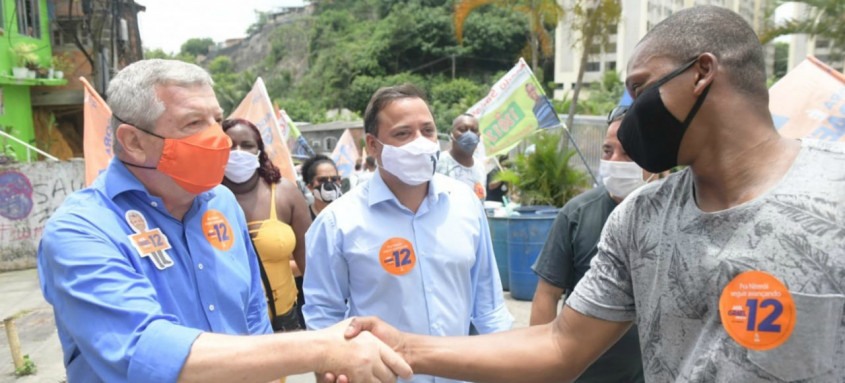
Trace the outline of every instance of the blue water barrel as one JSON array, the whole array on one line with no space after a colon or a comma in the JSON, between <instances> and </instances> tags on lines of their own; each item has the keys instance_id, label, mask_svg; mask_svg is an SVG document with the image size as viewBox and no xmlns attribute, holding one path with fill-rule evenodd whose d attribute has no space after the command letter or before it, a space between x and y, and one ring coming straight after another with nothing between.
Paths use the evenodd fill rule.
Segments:
<instances>
[{"instance_id":1,"label":"blue water barrel","mask_svg":"<svg viewBox=\"0 0 845 383\"><path fill-rule=\"evenodd\" d=\"M496 217L488 216L488 220L493 248L503 289L509 290L508 243L508 217Z\"/></svg>"},{"instance_id":2,"label":"blue water barrel","mask_svg":"<svg viewBox=\"0 0 845 383\"><path fill-rule=\"evenodd\" d=\"M546 206L534 206L532 207L522 207L518 209L519 215L509 217L508 228L508 251L509 273L509 285L511 294L514 299L528 301L532 300L538 282L538 278L531 268L536 260L544 245L557 213L557 208Z\"/></svg>"}]
</instances>

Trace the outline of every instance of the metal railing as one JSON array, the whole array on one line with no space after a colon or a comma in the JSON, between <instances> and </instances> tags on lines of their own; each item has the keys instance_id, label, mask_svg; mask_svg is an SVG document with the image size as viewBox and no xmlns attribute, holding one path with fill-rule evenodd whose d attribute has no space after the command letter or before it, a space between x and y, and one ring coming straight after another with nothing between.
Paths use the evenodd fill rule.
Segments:
<instances>
[{"instance_id":1,"label":"metal railing","mask_svg":"<svg viewBox=\"0 0 845 383\"><path fill-rule=\"evenodd\" d=\"M33 151L37 153L42 155L48 159L55 161L60 161L57 157L51 155L7 133L1 130L0 131L0 135L10 139L23 146L27 148L27 161L31 163L31 152ZM5 147L4 150L5 153Z\"/></svg>"}]
</instances>

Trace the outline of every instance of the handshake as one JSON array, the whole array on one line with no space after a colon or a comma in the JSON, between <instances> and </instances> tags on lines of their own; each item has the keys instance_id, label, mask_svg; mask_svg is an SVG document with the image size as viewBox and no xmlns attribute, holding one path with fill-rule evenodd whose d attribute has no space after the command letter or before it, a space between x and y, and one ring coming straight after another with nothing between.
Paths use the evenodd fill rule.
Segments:
<instances>
[{"instance_id":1,"label":"handshake","mask_svg":"<svg viewBox=\"0 0 845 383\"><path fill-rule=\"evenodd\" d=\"M395 382L397 378L410 379L413 374L407 354L403 352L404 340L404 335L393 327L374 317L358 317L345 320L325 330L325 335L334 343L326 354L322 364L316 371L318 380L323 383Z\"/></svg>"}]
</instances>

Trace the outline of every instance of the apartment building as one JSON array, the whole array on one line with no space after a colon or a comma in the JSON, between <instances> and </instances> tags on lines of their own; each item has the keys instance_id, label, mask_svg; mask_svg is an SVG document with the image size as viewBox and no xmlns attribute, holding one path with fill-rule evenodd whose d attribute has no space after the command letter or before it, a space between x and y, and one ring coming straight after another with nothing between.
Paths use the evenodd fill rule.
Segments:
<instances>
[{"instance_id":1,"label":"apartment building","mask_svg":"<svg viewBox=\"0 0 845 383\"><path fill-rule=\"evenodd\" d=\"M623 0L622 5L622 14L619 24L606 32L610 34L609 44L602 50L594 47L588 59L583 80L587 84L599 80L603 72L613 69L620 73L621 78L625 77L626 64L639 40L655 25L675 12L685 8L697 5L714 5L729 8L744 17L755 30L759 32L774 22L775 0ZM554 78L555 84L554 97L560 99L573 90L578 74L581 54L583 48L574 43L578 37L572 29L571 20L564 18L556 30L555 65ZM771 67L774 55L773 47L769 46L767 50L767 67ZM575 0L559 0L562 6L569 8Z\"/></svg>"}]
</instances>

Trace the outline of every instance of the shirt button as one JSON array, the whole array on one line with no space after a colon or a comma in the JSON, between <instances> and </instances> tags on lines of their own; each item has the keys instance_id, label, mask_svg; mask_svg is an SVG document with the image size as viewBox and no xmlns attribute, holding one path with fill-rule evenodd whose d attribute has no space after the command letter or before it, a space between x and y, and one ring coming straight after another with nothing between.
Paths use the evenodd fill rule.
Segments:
<instances>
[{"instance_id":1,"label":"shirt button","mask_svg":"<svg viewBox=\"0 0 845 383\"><path fill-rule=\"evenodd\" d=\"M153 201L152 200L151 205L152 207L156 207L158 206L157 202Z\"/></svg>"},{"instance_id":2,"label":"shirt button","mask_svg":"<svg viewBox=\"0 0 845 383\"><path fill-rule=\"evenodd\" d=\"M200 264L199 262L198 267L199 270L203 270L204 268L204 266L201 262Z\"/></svg>"},{"instance_id":3,"label":"shirt button","mask_svg":"<svg viewBox=\"0 0 845 383\"><path fill-rule=\"evenodd\" d=\"M211 306L210 304L208 308L209 310L210 311L214 311L215 309L215 307L212 303Z\"/></svg>"}]
</instances>

